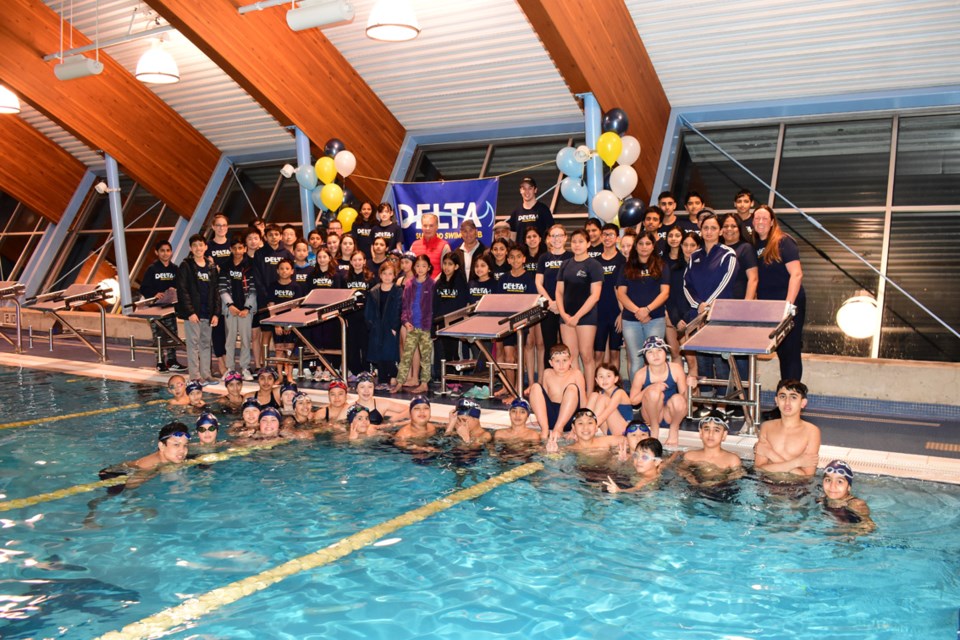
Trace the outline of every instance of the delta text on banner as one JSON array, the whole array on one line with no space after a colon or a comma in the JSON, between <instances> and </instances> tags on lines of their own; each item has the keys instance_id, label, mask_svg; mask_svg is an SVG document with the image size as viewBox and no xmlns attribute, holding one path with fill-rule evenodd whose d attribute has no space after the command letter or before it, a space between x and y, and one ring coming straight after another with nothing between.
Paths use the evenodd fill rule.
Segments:
<instances>
[{"instance_id":1,"label":"delta text on banner","mask_svg":"<svg viewBox=\"0 0 960 640\"><path fill-rule=\"evenodd\" d=\"M488 246L492 240L499 181L496 177L487 179L399 184L393 186L394 195L399 222L403 230L405 247L410 247L421 235L421 221L423 214L432 213L438 216L438 236L448 242L453 251L461 245L460 226L465 220L473 220L477 227L479 240Z\"/></svg>"}]
</instances>

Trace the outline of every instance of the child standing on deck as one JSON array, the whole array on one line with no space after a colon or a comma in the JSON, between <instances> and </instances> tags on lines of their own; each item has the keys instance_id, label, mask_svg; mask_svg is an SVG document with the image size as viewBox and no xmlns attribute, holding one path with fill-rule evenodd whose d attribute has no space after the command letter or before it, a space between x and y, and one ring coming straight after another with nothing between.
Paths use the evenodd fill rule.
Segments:
<instances>
[{"instance_id":1,"label":"child standing on deck","mask_svg":"<svg viewBox=\"0 0 960 640\"><path fill-rule=\"evenodd\" d=\"M433 351L430 333L433 319L433 303L434 281L430 274L433 268L428 255L417 256L414 266L414 278L406 283L403 293L401 319L403 326L407 329L407 333L397 379L401 382L405 380L410 368L414 352L419 349L421 357L420 385L412 391L416 394L427 393L430 379L430 364L432 360ZM394 394L401 390L400 382L393 389Z\"/></svg>"}]
</instances>

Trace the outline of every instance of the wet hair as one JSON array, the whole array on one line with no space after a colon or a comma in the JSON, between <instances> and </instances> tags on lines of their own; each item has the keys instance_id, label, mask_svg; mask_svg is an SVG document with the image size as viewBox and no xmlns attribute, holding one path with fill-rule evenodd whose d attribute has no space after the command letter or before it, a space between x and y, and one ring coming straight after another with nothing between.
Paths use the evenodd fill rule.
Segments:
<instances>
[{"instance_id":1,"label":"wet hair","mask_svg":"<svg viewBox=\"0 0 960 640\"><path fill-rule=\"evenodd\" d=\"M792 391L800 394L801 398L807 398L808 392L808 387L799 380L793 379L783 379L778 382L776 389L777 394L781 389L785 389L788 391Z\"/></svg>"},{"instance_id":2,"label":"wet hair","mask_svg":"<svg viewBox=\"0 0 960 640\"><path fill-rule=\"evenodd\" d=\"M658 238L651 232L645 231L637 235L636 241L627 258L626 264L624 267L624 278L632 280L639 280L643 278L643 268L645 267L648 272L648 277L658 281L663 271L663 260L656 249ZM653 245L654 249L645 265L641 263L637 247L642 239L649 239Z\"/></svg>"},{"instance_id":3,"label":"wet hair","mask_svg":"<svg viewBox=\"0 0 960 640\"><path fill-rule=\"evenodd\" d=\"M158 436L158 442L164 441L174 434L179 432L186 433L189 439L189 428L184 424L182 422L174 421L163 426L160 430Z\"/></svg>"},{"instance_id":4,"label":"wet hair","mask_svg":"<svg viewBox=\"0 0 960 640\"><path fill-rule=\"evenodd\" d=\"M656 438L648 437L638 442L634 450L634 453L644 450L652 453L659 458L663 456L663 447L660 441Z\"/></svg>"},{"instance_id":5,"label":"wet hair","mask_svg":"<svg viewBox=\"0 0 960 640\"><path fill-rule=\"evenodd\" d=\"M171 243L167 240L162 240L155 243L154 248L154 252L159 252L164 246L168 247L172 249Z\"/></svg>"},{"instance_id":6,"label":"wet hair","mask_svg":"<svg viewBox=\"0 0 960 640\"><path fill-rule=\"evenodd\" d=\"M555 355L562 354L572 355L570 348L566 345L562 343L558 343L550 348L549 353L549 360Z\"/></svg>"}]
</instances>

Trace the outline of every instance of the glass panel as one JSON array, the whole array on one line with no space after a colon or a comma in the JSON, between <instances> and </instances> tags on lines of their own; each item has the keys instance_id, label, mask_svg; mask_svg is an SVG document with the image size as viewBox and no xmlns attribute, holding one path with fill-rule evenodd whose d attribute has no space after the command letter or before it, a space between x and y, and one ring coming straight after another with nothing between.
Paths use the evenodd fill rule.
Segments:
<instances>
[{"instance_id":1,"label":"glass panel","mask_svg":"<svg viewBox=\"0 0 960 640\"><path fill-rule=\"evenodd\" d=\"M170 207L166 207L161 215L158 225L160 227L175 227L181 217L174 211Z\"/></svg>"},{"instance_id":2,"label":"glass panel","mask_svg":"<svg viewBox=\"0 0 960 640\"><path fill-rule=\"evenodd\" d=\"M268 218L271 222L280 223L295 223L302 227L302 218L300 208L300 185L295 179L282 180L271 210L268 214ZM246 221L250 220L251 216L247 215Z\"/></svg>"},{"instance_id":3,"label":"glass panel","mask_svg":"<svg viewBox=\"0 0 960 640\"><path fill-rule=\"evenodd\" d=\"M141 187L137 189L131 201L124 212L124 226L128 229L149 229L153 227L155 221L160 213L163 204L160 200Z\"/></svg>"},{"instance_id":4,"label":"glass panel","mask_svg":"<svg viewBox=\"0 0 960 640\"><path fill-rule=\"evenodd\" d=\"M960 211L951 213L893 213L888 266L888 276L953 328L960 327L960 306L956 302L960 292L957 276L960 271L960 256L956 249L960 236ZM888 284L886 288L886 299L879 357L958 362L960 358L960 340L950 333L915 304Z\"/></svg>"},{"instance_id":5,"label":"glass panel","mask_svg":"<svg viewBox=\"0 0 960 640\"><path fill-rule=\"evenodd\" d=\"M417 166L410 181L420 182L445 180L478 178L487 154L488 143L472 147L463 146L451 147L429 147L422 150ZM488 171L488 175L497 175L492 173Z\"/></svg>"},{"instance_id":6,"label":"glass panel","mask_svg":"<svg viewBox=\"0 0 960 640\"><path fill-rule=\"evenodd\" d=\"M0 191L0 233L6 225L9 218L13 213L19 203L16 199Z\"/></svg>"},{"instance_id":7,"label":"glass panel","mask_svg":"<svg viewBox=\"0 0 960 640\"><path fill-rule=\"evenodd\" d=\"M7 230L8 233L21 232L32 232L36 227L40 217L30 210L25 207L21 206L15 217Z\"/></svg>"},{"instance_id":8,"label":"glass panel","mask_svg":"<svg viewBox=\"0 0 960 640\"><path fill-rule=\"evenodd\" d=\"M916 206L921 205L957 205L960 201L960 132L960 115L950 115L901 118L898 137L894 205Z\"/></svg>"},{"instance_id":9,"label":"glass panel","mask_svg":"<svg viewBox=\"0 0 960 640\"><path fill-rule=\"evenodd\" d=\"M549 190L557 186L560 175L554 160L561 147L566 146L567 139L523 144L499 145L494 148L487 175L494 176L511 173L500 178L498 192L497 215L502 217L507 216L522 203L519 192L520 182L524 177L532 177L537 183L539 201L550 207L554 195ZM545 162L549 163L535 168L528 168Z\"/></svg>"},{"instance_id":10,"label":"glass panel","mask_svg":"<svg viewBox=\"0 0 960 640\"><path fill-rule=\"evenodd\" d=\"M769 190L697 134L687 131L682 138L673 189L678 198L679 209L682 215L684 194L690 191L698 191L709 208L732 209L736 193L745 188L751 190L757 203L767 203ZM704 135L769 184L772 175L779 131L779 125L755 128L713 131L705 131Z\"/></svg>"},{"instance_id":11,"label":"glass panel","mask_svg":"<svg viewBox=\"0 0 960 640\"><path fill-rule=\"evenodd\" d=\"M0 244L0 257L2 257L2 271L0 271L0 280L7 279L10 275L13 267L19 259L22 252L28 244L28 240L31 236L24 235L18 236L4 235Z\"/></svg>"},{"instance_id":12,"label":"glass panel","mask_svg":"<svg viewBox=\"0 0 960 640\"><path fill-rule=\"evenodd\" d=\"M236 172L239 177L239 182L231 171L224 183L224 196L222 201L221 210L227 216L230 223L246 225L255 215L262 215L280 175L278 170L285 162L267 165L238 167Z\"/></svg>"},{"instance_id":13,"label":"glass panel","mask_svg":"<svg viewBox=\"0 0 960 640\"><path fill-rule=\"evenodd\" d=\"M107 232L99 232L95 233L85 233L77 234L75 241L56 279L50 286L49 290L60 290L78 281L79 274L85 274L90 270L81 266L87 262L92 262L96 260L95 252L101 247L107 238Z\"/></svg>"},{"instance_id":14,"label":"glass panel","mask_svg":"<svg viewBox=\"0 0 960 640\"><path fill-rule=\"evenodd\" d=\"M807 309L803 352L850 356L869 356L870 340L854 340L846 337L837 327L835 317L841 303L861 288L876 293L878 277L865 265L798 213L777 214L782 226L798 243L804 277L803 284L807 301ZM816 220L879 269L883 231L883 213L871 214L818 214Z\"/></svg>"},{"instance_id":15,"label":"glass panel","mask_svg":"<svg viewBox=\"0 0 960 640\"><path fill-rule=\"evenodd\" d=\"M787 125L777 185L777 190L799 207L806 208L884 205L886 200L892 121L888 120ZM786 206L778 199L778 207Z\"/></svg>"}]
</instances>

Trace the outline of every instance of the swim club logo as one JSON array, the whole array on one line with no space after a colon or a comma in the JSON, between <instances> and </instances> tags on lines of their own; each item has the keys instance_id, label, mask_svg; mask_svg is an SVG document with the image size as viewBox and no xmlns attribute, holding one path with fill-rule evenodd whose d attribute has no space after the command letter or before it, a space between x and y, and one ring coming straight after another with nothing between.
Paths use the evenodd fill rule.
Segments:
<instances>
[{"instance_id":1,"label":"swim club logo","mask_svg":"<svg viewBox=\"0 0 960 640\"><path fill-rule=\"evenodd\" d=\"M473 180L404 184L398 184L393 187L399 221L404 233L404 245L409 246L422 235L422 219L424 214L435 214L438 219L437 236L448 242L453 250L461 245L460 226L465 220L472 220L477 226L479 240L488 244L492 236L498 190L498 179Z\"/></svg>"}]
</instances>

